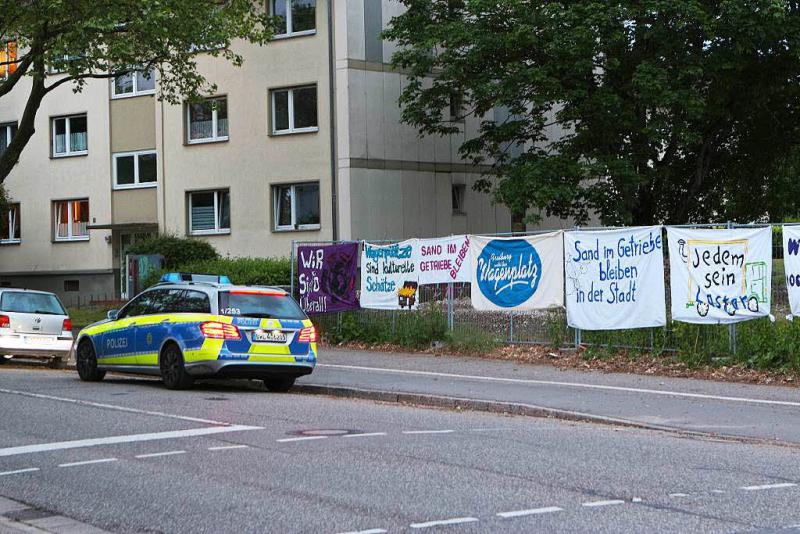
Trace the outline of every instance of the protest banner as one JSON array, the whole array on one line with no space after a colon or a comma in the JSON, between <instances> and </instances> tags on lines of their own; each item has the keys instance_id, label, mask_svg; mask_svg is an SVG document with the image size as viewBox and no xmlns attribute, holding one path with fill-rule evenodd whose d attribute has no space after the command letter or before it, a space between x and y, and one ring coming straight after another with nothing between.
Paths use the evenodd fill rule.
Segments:
<instances>
[{"instance_id":1,"label":"protest banner","mask_svg":"<svg viewBox=\"0 0 800 534\"><path fill-rule=\"evenodd\" d=\"M420 284L433 284L453 282L470 282L469 256L470 238L467 234L449 237L429 239L419 239L414 249L414 261L417 266Z\"/></svg>"},{"instance_id":2,"label":"protest banner","mask_svg":"<svg viewBox=\"0 0 800 534\"><path fill-rule=\"evenodd\" d=\"M800 313L800 227L796 226L783 226L782 230L783 242L783 251L786 285L790 307L790 318Z\"/></svg>"},{"instance_id":3,"label":"protest banner","mask_svg":"<svg viewBox=\"0 0 800 534\"><path fill-rule=\"evenodd\" d=\"M557 232L514 238L496 238L470 235L471 277L471 299L473 307L478 310L529 310L563 306L564 271L563 232Z\"/></svg>"},{"instance_id":4,"label":"protest banner","mask_svg":"<svg viewBox=\"0 0 800 534\"><path fill-rule=\"evenodd\" d=\"M731 323L766 316L770 314L772 261L771 254L771 228L741 229L691 229L668 227L672 320L693 323Z\"/></svg>"},{"instance_id":5,"label":"protest banner","mask_svg":"<svg viewBox=\"0 0 800 534\"><path fill-rule=\"evenodd\" d=\"M665 326L666 320L662 231L660 226L653 226L599 231L571 231L565 233L566 305L568 326L584 330L609 330Z\"/></svg>"},{"instance_id":6,"label":"protest banner","mask_svg":"<svg viewBox=\"0 0 800 534\"><path fill-rule=\"evenodd\" d=\"M362 308L381 309L416 309L418 305L418 297L419 273L415 264L413 251L417 244L417 240L413 239L391 245L381 246L364 243L361 262L361 293L360 300Z\"/></svg>"},{"instance_id":7,"label":"protest banner","mask_svg":"<svg viewBox=\"0 0 800 534\"><path fill-rule=\"evenodd\" d=\"M358 243L344 243L342 244L315 246L301 246L297 247L298 269L299 302L302 309L309 314L345 311L359 309L359 304L356 292L356 283L358 263Z\"/></svg>"}]
</instances>

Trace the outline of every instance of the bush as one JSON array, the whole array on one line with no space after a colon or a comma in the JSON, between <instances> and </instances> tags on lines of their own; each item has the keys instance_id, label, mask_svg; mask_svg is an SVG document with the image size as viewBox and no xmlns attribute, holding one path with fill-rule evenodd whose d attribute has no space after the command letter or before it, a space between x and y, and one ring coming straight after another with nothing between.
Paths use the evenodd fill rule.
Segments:
<instances>
[{"instance_id":1,"label":"bush","mask_svg":"<svg viewBox=\"0 0 800 534\"><path fill-rule=\"evenodd\" d=\"M210 243L202 240L185 238L169 235L159 235L133 245L129 250L129 254L161 254L164 258L164 268L173 271L180 265L219 258L219 254Z\"/></svg>"},{"instance_id":2,"label":"bush","mask_svg":"<svg viewBox=\"0 0 800 534\"><path fill-rule=\"evenodd\" d=\"M144 285L148 287L156 283L165 272L175 272L222 275L227 275L234 284L243 285L257 285L286 286L290 285L291 275L291 264L289 258L252 258L240 257L238 258L219 258L183 263L154 273L144 281Z\"/></svg>"},{"instance_id":3,"label":"bush","mask_svg":"<svg viewBox=\"0 0 800 534\"><path fill-rule=\"evenodd\" d=\"M364 310L354 313L329 314L313 318L315 323L319 326L324 340L328 343L335 344L351 342L359 342L373 344L390 344L412 348L425 348L430 346L432 342L446 339L447 321L445 314L436 306L422 306L418 311L407 311L387 312L376 310Z\"/></svg>"}]
</instances>

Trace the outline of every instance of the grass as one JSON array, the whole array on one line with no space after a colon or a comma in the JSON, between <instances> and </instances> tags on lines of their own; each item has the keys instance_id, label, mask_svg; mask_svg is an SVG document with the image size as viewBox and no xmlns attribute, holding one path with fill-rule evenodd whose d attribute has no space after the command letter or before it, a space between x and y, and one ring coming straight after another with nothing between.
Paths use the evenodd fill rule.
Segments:
<instances>
[{"instance_id":1,"label":"grass","mask_svg":"<svg viewBox=\"0 0 800 534\"><path fill-rule=\"evenodd\" d=\"M78 329L98 321L105 319L107 311L113 308L106 306L101 306L89 305L91 306L71 307L67 309L68 313L72 321L74 329Z\"/></svg>"}]
</instances>

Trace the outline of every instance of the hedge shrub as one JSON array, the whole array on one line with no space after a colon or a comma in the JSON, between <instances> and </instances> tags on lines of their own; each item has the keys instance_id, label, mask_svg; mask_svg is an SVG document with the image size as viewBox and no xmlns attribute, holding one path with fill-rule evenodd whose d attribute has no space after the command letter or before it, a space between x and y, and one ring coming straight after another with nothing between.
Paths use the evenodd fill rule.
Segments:
<instances>
[{"instance_id":1,"label":"hedge shrub","mask_svg":"<svg viewBox=\"0 0 800 534\"><path fill-rule=\"evenodd\" d=\"M164 258L164 268L175 271L177 266L196 262L217 259L219 255L214 247L204 240L185 238L169 235L159 235L135 244L129 250L129 254L161 254Z\"/></svg>"},{"instance_id":2,"label":"hedge shrub","mask_svg":"<svg viewBox=\"0 0 800 534\"><path fill-rule=\"evenodd\" d=\"M174 272L225 275L229 277L234 284L243 285L259 285L288 286L291 282L291 264L289 258L259 258L237 257L226 257L183 263L154 273L152 277L145 281L145 287L156 283L164 272Z\"/></svg>"}]
</instances>

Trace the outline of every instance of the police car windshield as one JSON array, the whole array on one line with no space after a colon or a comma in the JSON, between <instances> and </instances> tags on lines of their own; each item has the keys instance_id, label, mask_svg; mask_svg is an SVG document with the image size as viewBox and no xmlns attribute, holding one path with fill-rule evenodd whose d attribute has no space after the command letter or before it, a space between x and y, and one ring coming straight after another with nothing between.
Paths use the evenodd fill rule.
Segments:
<instances>
[{"instance_id":1,"label":"police car windshield","mask_svg":"<svg viewBox=\"0 0 800 534\"><path fill-rule=\"evenodd\" d=\"M2 297L0 297L0 311L21 313L49 314L54 315L66 315L65 310L57 298L53 294L21 292L16 291L12 292L7 291L2 293Z\"/></svg>"},{"instance_id":2,"label":"police car windshield","mask_svg":"<svg viewBox=\"0 0 800 534\"><path fill-rule=\"evenodd\" d=\"M301 320L306 318L304 313L290 296L276 292L252 290L237 291L219 292L219 310L222 315L242 317L289 319Z\"/></svg>"}]
</instances>

